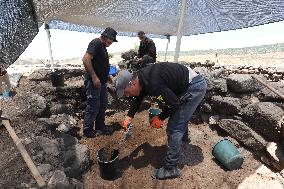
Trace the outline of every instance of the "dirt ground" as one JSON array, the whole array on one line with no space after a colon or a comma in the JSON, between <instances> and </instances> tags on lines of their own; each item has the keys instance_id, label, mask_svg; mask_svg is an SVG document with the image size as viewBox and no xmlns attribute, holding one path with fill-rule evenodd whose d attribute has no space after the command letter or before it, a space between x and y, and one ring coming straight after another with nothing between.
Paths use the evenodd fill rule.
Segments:
<instances>
[{"instance_id":1,"label":"dirt ground","mask_svg":"<svg viewBox=\"0 0 284 189\"><path fill-rule=\"evenodd\" d=\"M133 138L119 147L120 152L119 157L119 162L121 173L117 179L113 181L109 181L105 180L100 177L99 167L96 155L97 150L108 145L108 143L114 143L114 140L119 140L123 136L121 131L117 131L111 136L101 136L95 139L82 139L81 142L88 145L92 153L93 165L88 173L84 177L84 183L86 188L172 188L201 188L213 189L218 188L227 189L236 188L243 179L254 172L261 163L254 158L252 154L243 148L240 148L241 152L244 157L244 162L241 169L232 171L228 171L217 162L212 155L212 148L220 138L227 136L217 131L215 127L210 127L206 124L190 124L190 133L191 143L183 143L181 159L179 165L182 170L182 178L167 180L153 180L150 175L154 169L162 166L167 147L167 140L165 127L162 129L154 129L149 127L147 111L142 111L136 115L134 122ZM109 126L116 125L118 120L122 119L125 113L117 113L107 118L107 122Z\"/></svg>"},{"instance_id":2,"label":"dirt ground","mask_svg":"<svg viewBox=\"0 0 284 189\"><path fill-rule=\"evenodd\" d=\"M119 157L120 175L116 179L111 181L105 180L100 177L99 166L96 156L96 152L103 147L116 143L122 139L123 134L118 124L124 117L127 111L127 106L125 101L119 101L123 104L118 103L108 109L106 120L108 127L112 127L115 131L111 136L100 136L94 139L79 138L80 143L87 145L91 153L92 164L88 172L84 174L82 180L86 189L109 188L184 188L213 189L217 188L228 189L236 188L241 181L247 176L251 174L258 168L261 163L249 152L232 139L239 149L244 157L244 162L241 169L232 171L228 171L213 158L212 153L212 148L220 138L228 136L216 127L210 126L206 124L197 122L189 125L191 142L183 144L182 153L179 166L182 170L182 174L181 178L161 181L152 179L151 174L154 169L162 166L167 147L166 127L159 129L154 129L149 127L147 110L150 106L147 103L143 108L135 117L133 124L134 124L133 137L128 141L119 146ZM26 188L31 185L31 182L35 184L30 172L17 149L15 145L10 138L6 130L2 127L0 131L0 188ZM28 146L29 142L28 138L31 140L36 136L42 135L52 137L52 133L48 132L35 122L36 118L32 112L29 112L29 104L26 96L32 88L29 84L27 78L22 78L19 86L16 90L13 100L5 101L0 101L0 105L1 109L12 114L23 110L22 115L13 120L13 126L23 143ZM27 148L30 155L37 154ZM80 121L78 127L82 128L82 117ZM77 112L83 112L79 108Z\"/></svg>"}]
</instances>

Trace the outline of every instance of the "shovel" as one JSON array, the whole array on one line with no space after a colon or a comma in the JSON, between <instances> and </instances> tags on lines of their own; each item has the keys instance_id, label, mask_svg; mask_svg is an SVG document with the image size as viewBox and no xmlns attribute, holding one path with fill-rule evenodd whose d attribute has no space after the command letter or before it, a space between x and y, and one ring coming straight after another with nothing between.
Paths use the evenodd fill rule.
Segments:
<instances>
[{"instance_id":1,"label":"shovel","mask_svg":"<svg viewBox=\"0 0 284 189\"><path fill-rule=\"evenodd\" d=\"M13 128L11 127L9 119L8 119L1 117L2 112L0 109L0 126L3 124L20 152L23 158L31 172L37 183L40 188L44 187L46 184L32 160L25 148L16 134Z\"/></svg>"}]
</instances>

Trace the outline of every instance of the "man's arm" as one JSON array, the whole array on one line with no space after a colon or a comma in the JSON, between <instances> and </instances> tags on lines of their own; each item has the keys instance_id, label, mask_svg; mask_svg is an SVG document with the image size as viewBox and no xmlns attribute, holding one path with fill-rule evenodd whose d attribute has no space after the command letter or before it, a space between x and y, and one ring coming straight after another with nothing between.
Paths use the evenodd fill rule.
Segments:
<instances>
[{"instance_id":1,"label":"man's arm","mask_svg":"<svg viewBox=\"0 0 284 189\"><path fill-rule=\"evenodd\" d=\"M136 113L138 110L143 100L144 96L145 95L139 95L141 96L134 97L134 99L131 103L131 104L130 108L128 112L128 116L133 118Z\"/></svg>"},{"instance_id":2,"label":"man's arm","mask_svg":"<svg viewBox=\"0 0 284 189\"><path fill-rule=\"evenodd\" d=\"M83 62L83 66L84 64L85 69L90 76L91 76L92 80L93 83L96 88L100 88L101 87L101 83L93 68L92 63L93 56L90 54L89 53L85 53L85 54L82 60Z\"/></svg>"},{"instance_id":3,"label":"man's arm","mask_svg":"<svg viewBox=\"0 0 284 189\"><path fill-rule=\"evenodd\" d=\"M138 49L138 53L137 57L140 58L141 58L142 54L141 56L142 51L141 53L142 49L142 42L140 40L140 44Z\"/></svg>"},{"instance_id":4,"label":"man's arm","mask_svg":"<svg viewBox=\"0 0 284 189\"><path fill-rule=\"evenodd\" d=\"M152 41L150 41L148 45L149 45L149 52L148 50L147 55L151 56L152 57L156 56L156 50L155 43Z\"/></svg>"}]
</instances>

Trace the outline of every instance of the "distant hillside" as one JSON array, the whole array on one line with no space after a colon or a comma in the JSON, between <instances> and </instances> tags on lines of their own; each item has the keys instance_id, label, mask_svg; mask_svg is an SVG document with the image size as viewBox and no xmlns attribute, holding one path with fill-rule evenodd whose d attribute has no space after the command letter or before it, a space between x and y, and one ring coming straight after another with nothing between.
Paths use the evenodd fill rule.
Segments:
<instances>
[{"instance_id":1,"label":"distant hillside","mask_svg":"<svg viewBox=\"0 0 284 189\"><path fill-rule=\"evenodd\" d=\"M262 54L276 52L284 52L284 43L279 43L275 44L267 45L248 47L244 48L236 48L220 49L200 50L186 51L182 51L180 52L180 56L186 56L201 55L214 54L216 53L226 55L231 55L250 54ZM171 56L175 55L174 54L174 51L168 51L168 55ZM158 55L164 55L165 52L159 50Z\"/></svg>"}]
</instances>

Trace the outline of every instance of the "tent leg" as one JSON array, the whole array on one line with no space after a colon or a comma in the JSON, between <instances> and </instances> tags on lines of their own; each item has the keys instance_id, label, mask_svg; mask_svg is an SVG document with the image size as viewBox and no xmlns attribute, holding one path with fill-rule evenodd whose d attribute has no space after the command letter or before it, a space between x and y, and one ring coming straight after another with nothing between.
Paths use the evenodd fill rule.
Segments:
<instances>
[{"instance_id":1,"label":"tent leg","mask_svg":"<svg viewBox=\"0 0 284 189\"><path fill-rule=\"evenodd\" d=\"M165 63L167 60L168 46L170 42L170 35L167 35L167 40L168 38L166 49L164 61Z\"/></svg>"},{"instance_id":2,"label":"tent leg","mask_svg":"<svg viewBox=\"0 0 284 189\"><path fill-rule=\"evenodd\" d=\"M177 38L175 51L174 62L178 62L179 54L180 50L181 40L183 32L184 27L184 23L186 10L186 6L187 0L183 0L182 3L181 7L181 11L179 23L177 35Z\"/></svg>"},{"instance_id":3,"label":"tent leg","mask_svg":"<svg viewBox=\"0 0 284 189\"><path fill-rule=\"evenodd\" d=\"M54 72L54 65L52 53L51 42L50 37L51 37L49 29L49 25L45 23L45 28L47 36L47 40L48 44L49 54L51 65L52 72Z\"/></svg>"}]
</instances>

